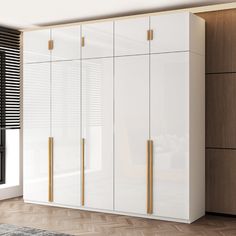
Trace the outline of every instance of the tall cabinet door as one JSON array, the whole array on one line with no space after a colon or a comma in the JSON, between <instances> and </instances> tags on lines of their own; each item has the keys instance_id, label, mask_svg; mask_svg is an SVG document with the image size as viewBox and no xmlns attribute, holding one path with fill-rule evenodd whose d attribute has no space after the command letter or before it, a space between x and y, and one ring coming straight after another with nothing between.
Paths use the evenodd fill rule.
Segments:
<instances>
[{"instance_id":1,"label":"tall cabinet door","mask_svg":"<svg viewBox=\"0 0 236 236\"><path fill-rule=\"evenodd\" d=\"M98 23L86 24L81 27L82 29L82 35L83 39L82 44L82 58L92 58L105 57L109 57L113 56L113 22L100 22L102 23Z\"/></svg>"},{"instance_id":2,"label":"tall cabinet door","mask_svg":"<svg viewBox=\"0 0 236 236\"><path fill-rule=\"evenodd\" d=\"M147 155L146 145L149 138L149 55L145 55L141 56L137 56L121 57L115 58L115 142L115 161L114 165L115 171L115 197L115 210L123 212L146 214L146 187L146 167L147 169L146 161Z\"/></svg>"},{"instance_id":3,"label":"tall cabinet door","mask_svg":"<svg viewBox=\"0 0 236 236\"><path fill-rule=\"evenodd\" d=\"M111 210L113 209L113 58L101 58L99 59L94 59L84 60L82 63L82 92L83 96L82 98L83 130L82 134L85 141L85 155L84 159L85 163L84 168L84 192L81 194L84 195L84 207Z\"/></svg>"},{"instance_id":4,"label":"tall cabinet door","mask_svg":"<svg viewBox=\"0 0 236 236\"><path fill-rule=\"evenodd\" d=\"M54 184L53 188L54 192L54 202L60 204L75 206L80 206L80 151L81 123L80 98L81 94L80 89L80 61L61 61L59 62L52 62L52 87L51 92L52 96L51 103L52 115L51 119L52 123L52 132L53 142Z\"/></svg>"},{"instance_id":5,"label":"tall cabinet door","mask_svg":"<svg viewBox=\"0 0 236 236\"><path fill-rule=\"evenodd\" d=\"M48 138L50 135L50 63L37 63L35 64L24 64L24 98L23 113L24 121L23 125L24 129L23 135L24 143L23 141L24 163L24 200L47 202L48 200Z\"/></svg>"},{"instance_id":6,"label":"tall cabinet door","mask_svg":"<svg viewBox=\"0 0 236 236\"><path fill-rule=\"evenodd\" d=\"M188 196L189 188L189 116L189 53L175 53L151 55L151 77L150 86L151 90L150 99L150 135L154 145L153 152L153 214L158 216L184 219L188 219L188 210L189 200Z\"/></svg>"},{"instance_id":7,"label":"tall cabinet door","mask_svg":"<svg viewBox=\"0 0 236 236\"><path fill-rule=\"evenodd\" d=\"M24 32L24 37L23 41L24 45L24 63L43 62L50 61L50 52L48 49L48 42L50 39L50 29L45 29L43 30L38 30L34 31Z\"/></svg>"}]
</instances>

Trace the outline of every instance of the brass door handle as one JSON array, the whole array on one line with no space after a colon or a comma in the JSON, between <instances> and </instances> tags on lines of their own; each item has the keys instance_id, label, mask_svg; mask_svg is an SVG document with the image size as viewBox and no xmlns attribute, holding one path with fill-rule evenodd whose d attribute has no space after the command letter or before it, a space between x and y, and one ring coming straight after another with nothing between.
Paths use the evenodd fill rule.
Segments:
<instances>
[{"instance_id":1,"label":"brass door handle","mask_svg":"<svg viewBox=\"0 0 236 236\"><path fill-rule=\"evenodd\" d=\"M81 166L81 176L82 174L81 179L81 205L84 206L84 198L85 182L84 174L85 160L85 140L86 139L82 138L81 143L81 159L82 157Z\"/></svg>"},{"instance_id":2,"label":"brass door handle","mask_svg":"<svg viewBox=\"0 0 236 236\"><path fill-rule=\"evenodd\" d=\"M149 30L147 30L147 40L149 41L153 40L153 30L151 29Z\"/></svg>"},{"instance_id":3,"label":"brass door handle","mask_svg":"<svg viewBox=\"0 0 236 236\"><path fill-rule=\"evenodd\" d=\"M150 206L149 207L149 214L152 214L153 212L153 141L151 140L149 140L149 163L150 161L149 168L149 179L150 185L149 202Z\"/></svg>"},{"instance_id":4,"label":"brass door handle","mask_svg":"<svg viewBox=\"0 0 236 236\"><path fill-rule=\"evenodd\" d=\"M49 137L48 140L48 201L51 202L53 201L53 137Z\"/></svg>"},{"instance_id":5,"label":"brass door handle","mask_svg":"<svg viewBox=\"0 0 236 236\"><path fill-rule=\"evenodd\" d=\"M147 142L147 147L146 145L147 150L146 157L146 168L147 166L146 173L146 183L147 189L146 193L147 193L146 199L147 207L147 212L148 214L150 210L149 197L150 189L149 174L149 151L150 153L149 144L149 139Z\"/></svg>"},{"instance_id":6,"label":"brass door handle","mask_svg":"<svg viewBox=\"0 0 236 236\"><path fill-rule=\"evenodd\" d=\"M53 40L49 40L48 43L48 50L53 50L54 46L54 41Z\"/></svg>"},{"instance_id":7,"label":"brass door handle","mask_svg":"<svg viewBox=\"0 0 236 236\"><path fill-rule=\"evenodd\" d=\"M147 212L148 214L152 214L153 212L153 142L152 140L148 140L147 143Z\"/></svg>"},{"instance_id":8,"label":"brass door handle","mask_svg":"<svg viewBox=\"0 0 236 236\"><path fill-rule=\"evenodd\" d=\"M85 37L83 37L85 36L81 37L81 47L84 47L85 45Z\"/></svg>"}]
</instances>

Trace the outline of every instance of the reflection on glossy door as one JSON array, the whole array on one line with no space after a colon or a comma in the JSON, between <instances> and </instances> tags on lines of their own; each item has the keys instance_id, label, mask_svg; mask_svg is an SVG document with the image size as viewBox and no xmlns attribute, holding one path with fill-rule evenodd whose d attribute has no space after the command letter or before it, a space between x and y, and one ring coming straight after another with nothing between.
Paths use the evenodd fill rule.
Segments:
<instances>
[{"instance_id":1,"label":"reflection on glossy door","mask_svg":"<svg viewBox=\"0 0 236 236\"><path fill-rule=\"evenodd\" d=\"M52 98L51 102L52 106L52 126L53 148L54 170L54 202L65 205L78 206L80 205L80 129L81 125L80 118L81 113L80 110L80 94L81 96L80 87L80 61L62 61L60 62L52 62Z\"/></svg>"},{"instance_id":2,"label":"reflection on glossy door","mask_svg":"<svg viewBox=\"0 0 236 236\"><path fill-rule=\"evenodd\" d=\"M159 15L150 17L150 28L154 31L153 39L150 46L151 53L162 53L166 52L185 51L189 50L189 22L190 13L186 12L184 13L176 13Z\"/></svg>"},{"instance_id":3,"label":"reflection on glossy door","mask_svg":"<svg viewBox=\"0 0 236 236\"><path fill-rule=\"evenodd\" d=\"M83 127L82 134L85 141L85 191L84 195L85 199L85 207L112 210L113 208L113 58L104 58L102 59L94 59L84 60L82 63L82 103Z\"/></svg>"},{"instance_id":4,"label":"reflection on glossy door","mask_svg":"<svg viewBox=\"0 0 236 236\"><path fill-rule=\"evenodd\" d=\"M52 52L52 60L65 60L80 59L80 26L76 25L76 26L65 27L52 29L52 39L54 43L54 46Z\"/></svg>"},{"instance_id":5,"label":"reflection on glossy door","mask_svg":"<svg viewBox=\"0 0 236 236\"><path fill-rule=\"evenodd\" d=\"M82 58L88 58L105 57L109 57L113 56L113 22L103 22L99 23L96 23L86 24L82 26L82 37L84 37L84 45L82 48Z\"/></svg>"},{"instance_id":6,"label":"reflection on glossy door","mask_svg":"<svg viewBox=\"0 0 236 236\"><path fill-rule=\"evenodd\" d=\"M51 61L50 60L50 50L48 50L48 42L50 39L50 29L45 29L43 30L32 31L26 32L24 34L24 63L41 62Z\"/></svg>"},{"instance_id":7,"label":"reflection on glossy door","mask_svg":"<svg viewBox=\"0 0 236 236\"><path fill-rule=\"evenodd\" d=\"M115 188L115 210L124 212L146 214L147 210L146 205L146 170L147 166L146 159L146 144L149 137L149 55L139 56L120 57L115 59L115 143L115 182L114 180Z\"/></svg>"},{"instance_id":8,"label":"reflection on glossy door","mask_svg":"<svg viewBox=\"0 0 236 236\"><path fill-rule=\"evenodd\" d=\"M23 136L24 164L24 199L26 200L46 202L48 201L48 138L50 135L50 63L39 63L37 64L26 64L24 67L24 122L23 126L24 128Z\"/></svg>"},{"instance_id":9,"label":"reflection on glossy door","mask_svg":"<svg viewBox=\"0 0 236 236\"><path fill-rule=\"evenodd\" d=\"M147 32L149 29L149 17L144 17L140 18L128 19L123 20L119 20L115 21L114 25L115 27L115 40L114 38L115 44L115 56L129 55L144 54L148 54L149 52L149 42L147 39Z\"/></svg>"},{"instance_id":10,"label":"reflection on glossy door","mask_svg":"<svg viewBox=\"0 0 236 236\"><path fill-rule=\"evenodd\" d=\"M150 112L151 116L150 125L150 135L154 145L153 161L154 165L154 178L153 187L154 195L153 197L154 215L165 217L169 217L183 219L188 219L189 205L189 200L188 196L189 188L189 178L188 174L189 166L189 53L181 53L157 54L151 56L151 76L150 89L151 87L150 102L151 108Z\"/></svg>"}]
</instances>

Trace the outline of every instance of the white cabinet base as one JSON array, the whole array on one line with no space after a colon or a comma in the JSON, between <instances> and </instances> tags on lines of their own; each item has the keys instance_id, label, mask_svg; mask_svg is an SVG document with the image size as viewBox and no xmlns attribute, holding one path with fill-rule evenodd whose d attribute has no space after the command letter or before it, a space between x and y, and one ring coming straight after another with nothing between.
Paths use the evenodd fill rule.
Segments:
<instances>
[{"instance_id":1,"label":"white cabinet base","mask_svg":"<svg viewBox=\"0 0 236 236\"><path fill-rule=\"evenodd\" d=\"M191 223L198 219L198 218L195 219L190 221L190 220L175 218L162 217L158 217L153 215L140 214L136 214L124 212L109 210L104 210L91 208L81 207L73 207L68 205L64 205L52 203L32 201L25 199L24 200L25 203L42 205L46 206L57 207L65 208L74 209L85 211L94 212L105 213L118 215L122 215L132 217L137 217L149 219L160 220L173 222L184 223L190 224ZM204 216L203 214L202 216Z\"/></svg>"}]
</instances>

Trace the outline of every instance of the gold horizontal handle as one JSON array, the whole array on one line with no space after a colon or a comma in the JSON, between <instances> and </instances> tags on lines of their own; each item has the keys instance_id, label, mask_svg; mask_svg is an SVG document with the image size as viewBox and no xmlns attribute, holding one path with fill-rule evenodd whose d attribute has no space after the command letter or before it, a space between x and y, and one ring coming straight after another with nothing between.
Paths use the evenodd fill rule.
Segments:
<instances>
[{"instance_id":1,"label":"gold horizontal handle","mask_svg":"<svg viewBox=\"0 0 236 236\"><path fill-rule=\"evenodd\" d=\"M48 142L48 201L51 202L53 201L53 137L49 137Z\"/></svg>"}]
</instances>

